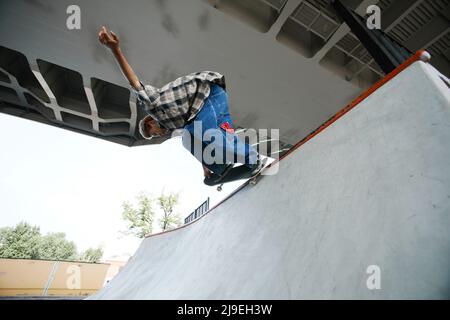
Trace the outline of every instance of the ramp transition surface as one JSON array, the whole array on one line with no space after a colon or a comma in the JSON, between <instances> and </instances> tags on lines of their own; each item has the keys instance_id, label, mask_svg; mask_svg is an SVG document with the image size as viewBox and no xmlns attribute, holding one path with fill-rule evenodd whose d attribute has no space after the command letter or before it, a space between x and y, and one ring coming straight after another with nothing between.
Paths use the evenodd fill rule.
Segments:
<instances>
[{"instance_id":1,"label":"ramp transition surface","mask_svg":"<svg viewBox=\"0 0 450 320\"><path fill-rule=\"evenodd\" d=\"M256 186L247 186L199 220L183 228L146 238L135 255L115 279L92 298L100 299L369 299L450 298L450 115L450 93L448 87L434 68L418 60L339 119L280 162L279 174L264 177ZM369 290L366 283L369 276L367 268L373 265L380 267L381 290Z\"/></svg>"}]
</instances>

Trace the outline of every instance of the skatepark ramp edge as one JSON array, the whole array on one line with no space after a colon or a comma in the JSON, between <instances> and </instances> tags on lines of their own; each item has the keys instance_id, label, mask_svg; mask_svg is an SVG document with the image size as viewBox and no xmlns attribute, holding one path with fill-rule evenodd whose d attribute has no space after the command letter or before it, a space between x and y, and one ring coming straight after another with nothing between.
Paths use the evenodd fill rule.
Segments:
<instances>
[{"instance_id":1,"label":"skatepark ramp edge","mask_svg":"<svg viewBox=\"0 0 450 320\"><path fill-rule=\"evenodd\" d=\"M281 161L298 149L304 144L313 138L351 110L357 106L373 93L408 67L415 62L418 61L428 62L430 59L430 55L424 50L420 50L394 70L359 96L349 104L347 105L325 122L306 137L298 142L287 152L276 161ZM146 238L158 236L162 234L176 231L183 228L187 227L203 218L223 203L231 198L241 190L248 186L249 181L247 181L231 193L228 196L212 207L205 213L197 219L196 219L177 228L162 232L146 235ZM277 163L275 162L267 166L266 170Z\"/></svg>"},{"instance_id":2,"label":"skatepark ramp edge","mask_svg":"<svg viewBox=\"0 0 450 320\"><path fill-rule=\"evenodd\" d=\"M281 160L279 174L263 177L257 185L248 188L245 184L199 219L178 229L147 237L122 271L91 299L450 299L450 177L448 166L450 155L450 93L440 74L426 62L424 52L420 52L333 117L309 136L294 146L302 152L291 152ZM370 288L368 269L378 267L381 276L379 288Z\"/></svg>"}]
</instances>

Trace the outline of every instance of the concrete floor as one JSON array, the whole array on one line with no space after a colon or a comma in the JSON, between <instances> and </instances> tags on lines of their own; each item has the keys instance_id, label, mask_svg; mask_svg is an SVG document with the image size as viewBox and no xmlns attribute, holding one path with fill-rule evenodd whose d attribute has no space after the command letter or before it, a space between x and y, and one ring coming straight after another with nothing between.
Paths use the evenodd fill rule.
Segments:
<instances>
[{"instance_id":1,"label":"concrete floor","mask_svg":"<svg viewBox=\"0 0 450 320\"><path fill-rule=\"evenodd\" d=\"M416 62L374 93L344 116L282 161L278 174L264 177L256 186L248 186L198 221L179 230L147 238L127 266L93 299L450 299L450 293L450 148L450 91L434 68L422 62ZM368 268L375 265L380 269L380 289L368 290Z\"/></svg>"}]
</instances>

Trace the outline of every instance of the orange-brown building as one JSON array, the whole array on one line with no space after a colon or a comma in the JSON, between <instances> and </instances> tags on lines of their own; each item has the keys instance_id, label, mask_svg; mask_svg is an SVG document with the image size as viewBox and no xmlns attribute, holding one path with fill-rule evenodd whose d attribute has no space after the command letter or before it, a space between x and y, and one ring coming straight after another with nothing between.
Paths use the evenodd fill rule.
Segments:
<instances>
[{"instance_id":1,"label":"orange-brown building","mask_svg":"<svg viewBox=\"0 0 450 320\"><path fill-rule=\"evenodd\" d=\"M0 296L17 296L21 295L32 296L85 296L93 294L116 275L125 262L120 262L94 263L59 261L18 259L0 259Z\"/></svg>"}]
</instances>

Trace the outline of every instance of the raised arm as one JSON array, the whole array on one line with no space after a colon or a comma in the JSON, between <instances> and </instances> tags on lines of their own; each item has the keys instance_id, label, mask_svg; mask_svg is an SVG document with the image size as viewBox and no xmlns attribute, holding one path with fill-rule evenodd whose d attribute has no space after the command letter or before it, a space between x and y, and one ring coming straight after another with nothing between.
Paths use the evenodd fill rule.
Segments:
<instances>
[{"instance_id":1,"label":"raised arm","mask_svg":"<svg viewBox=\"0 0 450 320\"><path fill-rule=\"evenodd\" d=\"M120 44L119 40L117 36L114 32L110 31L110 35L103 25L98 35L100 43L104 45L111 50L120 66L121 70L128 81L135 89L140 90L141 86L138 78L133 70L127 61L120 48Z\"/></svg>"}]
</instances>

